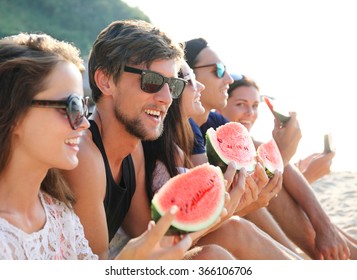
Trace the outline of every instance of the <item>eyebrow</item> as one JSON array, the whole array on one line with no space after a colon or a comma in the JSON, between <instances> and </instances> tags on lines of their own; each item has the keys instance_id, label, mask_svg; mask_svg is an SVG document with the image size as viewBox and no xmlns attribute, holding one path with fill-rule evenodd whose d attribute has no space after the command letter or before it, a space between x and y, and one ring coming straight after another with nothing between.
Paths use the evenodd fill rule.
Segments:
<instances>
[{"instance_id":1,"label":"eyebrow","mask_svg":"<svg viewBox=\"0 0 357 280\"><path fill-rule=\"evenodd\" d=\"M240 101L249 102L249 100L241 98L232 99L235 101ZM257 101L255 101L253 102L258 104L261 102Z\"/></svg>"}]
</instances>

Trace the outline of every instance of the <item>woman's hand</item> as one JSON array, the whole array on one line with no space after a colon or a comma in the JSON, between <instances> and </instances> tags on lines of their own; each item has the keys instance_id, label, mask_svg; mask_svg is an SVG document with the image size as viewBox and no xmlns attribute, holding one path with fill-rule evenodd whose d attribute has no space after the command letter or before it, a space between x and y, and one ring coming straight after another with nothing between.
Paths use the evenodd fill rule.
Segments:
<instances>
[{"instance_id":1,"label":"woman's hand","mask_svg":"<svg viewBox=\"0 0 357 280\"><path fill-rule=\"evenodd\" d=\"M171 238L172 245L164 241L168 238L164 236L171 224L178 210L177 206L173 206L156 224L151 220L148 226L148 230L138 237L134 239L131 239L115 259L130 260L168 259L166 260L175 259L182 259L187 251L192 246L192 240L190 236L186 235L181 237Z\"/></svg>"},{"instance_id":2,"label":"woman's hand","mask_svg":"<svg viewBox=\"0 0 357 280\"><path fill-rule=\"evenodd\" d=\"M290 112L290 117L291 117L289 121L283 125L276 119L274 120L275 124L272 134L274 139L278 146L283 159L284 165L285 167L296 152L299 143L302 136L298 121L296 117L296 112Z\"/></svg>"}]
</instances>

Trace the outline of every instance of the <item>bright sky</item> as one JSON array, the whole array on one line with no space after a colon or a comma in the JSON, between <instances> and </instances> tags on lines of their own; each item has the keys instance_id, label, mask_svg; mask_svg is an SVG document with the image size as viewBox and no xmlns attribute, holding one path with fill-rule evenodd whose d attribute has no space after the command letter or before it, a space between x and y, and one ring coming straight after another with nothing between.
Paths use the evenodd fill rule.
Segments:
<instances>
[{"instance_id":1,"label":"bright sky","mask_svg":"<svg viewBox=\"0 0 357 280\"><path fill-rule=\"evenodd\" d=\"M296 110L303 134L296 159L323 150L323 135L331 132L337 152L332 168L336 170L350 170L357 171L357 151L351 150L354 140L357 117L357 19L354 0L303 0L297 1L275 0L228 0L208 1L182 0L178 1L160 0L123 0L130 5L139 7L151 20L156 25L179 41L187 40L198 37L204 37L218 54L231 72L240 72L256 80L263 94L274 96L289 110ZM268 140L274 122L263 103L259 120L252 132L258 140Z\"/></svg>"}]
</instances>

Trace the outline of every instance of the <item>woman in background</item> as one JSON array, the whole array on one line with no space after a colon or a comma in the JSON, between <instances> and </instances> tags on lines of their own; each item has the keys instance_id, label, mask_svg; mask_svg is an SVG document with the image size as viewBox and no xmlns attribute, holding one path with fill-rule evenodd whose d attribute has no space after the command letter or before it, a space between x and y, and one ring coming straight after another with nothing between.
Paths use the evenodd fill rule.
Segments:
<instances>
[{"instance_id":1,"label":"woman in background","mask_svg":"<svg viewBox=\"0 0 357 280\"><path fill-rule=\"evenodd\" d=\"M245 76L232 74L234 81L229 87L227 104L223 109L216 110L227 119L231 121L239 122L245 126L250 131L258 117L258 109L261 99L258 85L251 79ZM335 152L333 151L329 153L316 153L311 155L304 159L299 161L297 165L310 184L324 176L330 173L330 169L333 157L335 156Z\"/></svg>"}]
</instances>

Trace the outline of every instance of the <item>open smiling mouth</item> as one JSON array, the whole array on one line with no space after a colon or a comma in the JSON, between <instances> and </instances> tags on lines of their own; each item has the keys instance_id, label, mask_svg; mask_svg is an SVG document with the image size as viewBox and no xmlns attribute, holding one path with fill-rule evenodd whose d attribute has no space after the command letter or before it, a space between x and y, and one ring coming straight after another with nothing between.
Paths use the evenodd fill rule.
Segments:
<instances>
[{"instance_id":1,"label":"open smiling mouth","mask_svg":"<svg viewBox=\"0 0 357 280\"><path fill-rule=\"evenodd\" d=\"M159 118L161 114L161 112L156 110L154 110L146 109L145 112L147 114L150 116L157 118Z\"/></svg>"}]
</instances>

